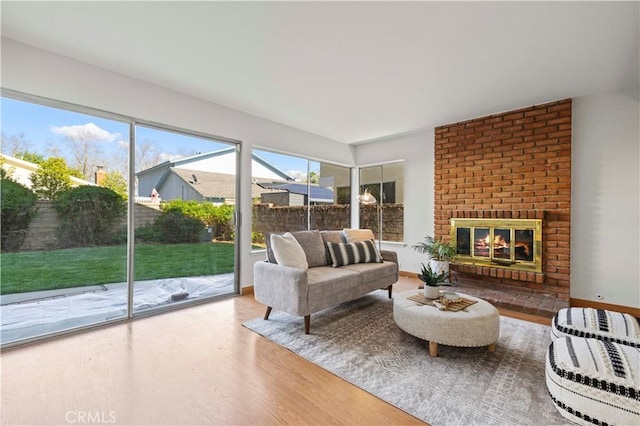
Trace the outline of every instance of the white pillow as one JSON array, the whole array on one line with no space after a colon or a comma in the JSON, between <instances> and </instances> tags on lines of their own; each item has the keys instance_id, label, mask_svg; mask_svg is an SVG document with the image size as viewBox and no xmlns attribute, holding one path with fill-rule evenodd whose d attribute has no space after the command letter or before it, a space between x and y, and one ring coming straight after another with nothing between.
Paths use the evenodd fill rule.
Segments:
<instances>
[{"instance_id":1,"label":"white pillow","mask_svg":"<svg viewBox=\"0 0 640 426\"><path fill-rule=\"evenodd\" d=\"M308 264L305 253L302 247L296 239L291 233L286 233L282 235L271 234L271 246L277 263L281 265L304 270L308 270Z\"/></svg>"},{"instance_id":2,"label":"white pillow","mask_svg":"<svg viewBox=\"0 0 640 426\"><path fill-rule=\"evenodd\" d=\"M345 228L343 231L347 243L360 242L370 240L375 240L375 237L371 229L352 229Z\"/></svg>"}]
</instances>

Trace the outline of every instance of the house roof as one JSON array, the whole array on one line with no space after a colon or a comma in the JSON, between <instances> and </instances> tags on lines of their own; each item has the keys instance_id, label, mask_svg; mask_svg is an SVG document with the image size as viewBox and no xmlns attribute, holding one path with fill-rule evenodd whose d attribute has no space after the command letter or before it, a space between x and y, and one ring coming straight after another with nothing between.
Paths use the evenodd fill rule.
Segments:
<instances>
[{"instance_id":1,"label":"house roof","mask_svg":"<svg viewBox=\"0 0 640 426\"><path fill-rule=\"evenodd\" d=\"M36 171L41 167L38 164L30 162L10 156L4 154L0 154L1 159L4 164L2 167L6 169L5 164L9 168L13 167L13 168L22 170L25 172L25 176L16 176L16 181L27 187L31 188L31 182L26 174L26 173L30 174ZM95 186L95 183L73 176L70 176L71 183L73 187L88 185Z\"/></svg>"},{"instance_id":2,"label":"house roof","mask_svg":"<svg viewBox=\"0 0 640 426\"><path fill-rule=\"evenodd\" d=\"M173 160L168 160L147 169L137 172L135 176L141 176L160 169L167 168L186 168L190 164L212 158L230 154L235 152L236 147L229 147L221 150L197 154ZM262 165L275 174L279 176L284 180L289 180L293 182L294 178L290 176L280 169L254 152L252 154L252 159Z\"/></svg>"},{"instance_id":3,"label":"house roof","mask_svg":"<svg viewBox=\"0 0 640 426\"><path fill-rule=\"evenodd\" d=\"M283 190L294 194L307 195L309 190L310 195L309 200L311 202L326 203L333 203L334 199L334 192L331 188L323 187L313 184L309 186L305 183L277 182L261 182L257 185L267 189L278 190L282 191Z\"/></svg>"},{"instance_id":4,"label":"house roof","mask_svg":"<svg viewBox=\"0 0 640 426\"><path fill-rule=\"evenodd\" d=\"M197 171L187 169L175 168L170 168L158 185L157 189L162 197L162 186L170 174L176 175L195 191L206 198L218 198L233 199L237 198L236 191L236 180L234 175ZM274 191L267 188L260 187L256 182L252 182L252 198L259 197L262 193Z\"/></svg>"}]
</instances>

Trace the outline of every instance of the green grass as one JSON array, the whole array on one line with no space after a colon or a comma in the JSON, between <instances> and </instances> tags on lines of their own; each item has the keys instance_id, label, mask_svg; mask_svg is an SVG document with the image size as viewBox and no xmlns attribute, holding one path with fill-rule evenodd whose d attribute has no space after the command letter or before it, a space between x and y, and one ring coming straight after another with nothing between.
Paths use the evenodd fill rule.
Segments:
<instances>
[{"instance_id":1,"label":"green grass","mask_svg":"<svg viewBox=\"0 0 640 426\"><path fill-rule=\"evenodd\" d=\"M4 253L0 255L0 294L7 294L104 284L126 282L126 245L117 246L82 248L32 252ZM193 244L135 244L135 281L177 277L210 275L234 272L234 243L195 243Z\"/></svg>"}]
</instances>

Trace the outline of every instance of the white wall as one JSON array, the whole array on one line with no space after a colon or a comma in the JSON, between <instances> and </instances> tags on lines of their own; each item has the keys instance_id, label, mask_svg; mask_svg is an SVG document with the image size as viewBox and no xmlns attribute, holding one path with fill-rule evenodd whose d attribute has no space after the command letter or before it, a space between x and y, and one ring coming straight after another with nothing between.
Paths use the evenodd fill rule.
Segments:
<instances>
[{"instance_id":1,"label":"white wall","mask_svg":"<svg viewBox=\"0 0 640 426\"><path fill-rule=\"evenodd\" d=\"M426 235L434 235L434 129L423 132L392 138L380 141L355 146L355 155L356 165L363 166L401 160L404 160L404 202L405 206L404 217L404 244L383 243L383 248L394 250L398 253L401 271L418 272L420 268L420 263L426 261L425 256L418 253L410 247L414 244L423 240Z\"/></svg>"},{"instance_id":2,"label":"white wall","mask_svg":"<svg viewBox=\"0 0 640 426\"><path fill-rule=\"evenodd\" d=\"M251 194L251 151L254 145L343 164L353 164L352 149L348 145L182 94L151 84L11 40L2 38L1 65L2 88L90 107L131 117L236 140L242 142L241 165L242 170L241 185L242 194ZM240 230L240 283L242 287L253 285L253 263L264 258L264 254L251 254L251 196L241 196L240 208L243 213Z\"/></svg>"},{"instance_id":3,"label":"white wall","mask_svg":"<svg viewBox=\"0 0 640 426\"><path fill-rule=\"evenodd\" d=\"M640 115L638 87L630 90L580 97L573 100L572 190L571 269L571 297L588 300L598 300L595 295L600 294L603 302L640 308Z\"/></svg>"}]
</instances>

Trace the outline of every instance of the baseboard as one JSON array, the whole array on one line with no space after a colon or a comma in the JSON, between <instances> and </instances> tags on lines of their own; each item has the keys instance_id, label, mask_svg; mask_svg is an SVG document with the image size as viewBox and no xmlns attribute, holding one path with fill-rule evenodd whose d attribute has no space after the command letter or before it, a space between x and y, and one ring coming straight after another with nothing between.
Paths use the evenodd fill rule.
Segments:
<instances>
[{"instance_id":1,"label":"baseboard","mask_svg":"<svg viewBox=\"0 0 640 426\"><path fill-rule=\"evenodd\" d=\"M241 295L243 296L251 294L254 294L254 286L250 286L246 287L242 287L241 290Z\"/></svg>"},{"instance_id":2,"label":"baseboard","mask_svg":"<svg viewBox=\"0 0 640 426\"><path fill-rule=\"evenodd\" d=\"M580 299L570 298L569 303L571 307L592 307L590 308L609 310L620 312L627 313L636 317L640 317L640 308L631 307L600 302Z\"/></svg>"}]
</instances>

